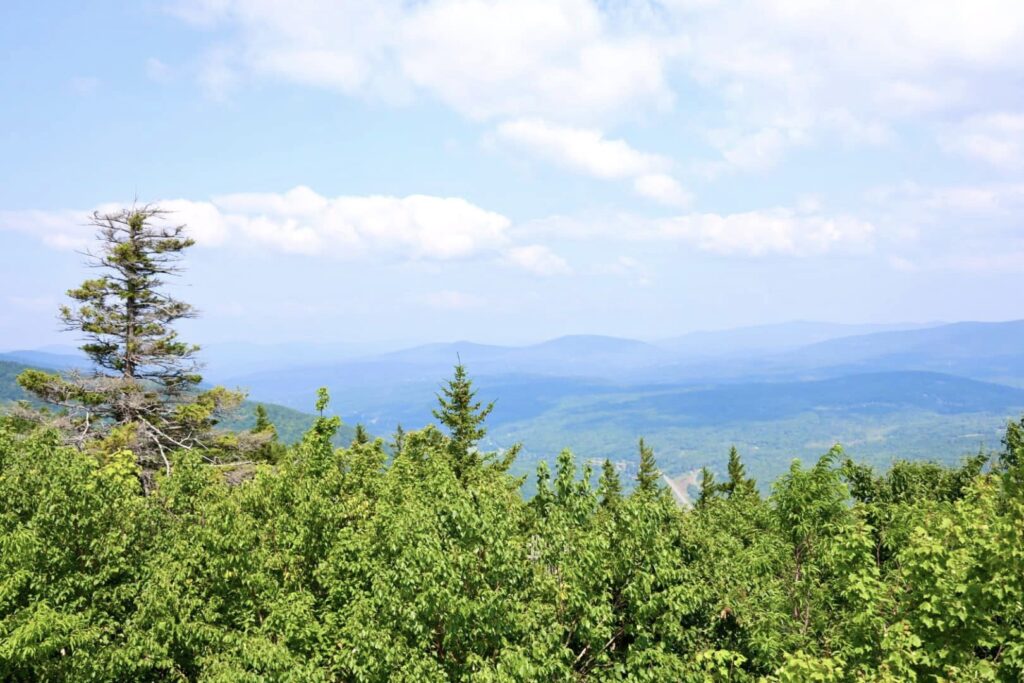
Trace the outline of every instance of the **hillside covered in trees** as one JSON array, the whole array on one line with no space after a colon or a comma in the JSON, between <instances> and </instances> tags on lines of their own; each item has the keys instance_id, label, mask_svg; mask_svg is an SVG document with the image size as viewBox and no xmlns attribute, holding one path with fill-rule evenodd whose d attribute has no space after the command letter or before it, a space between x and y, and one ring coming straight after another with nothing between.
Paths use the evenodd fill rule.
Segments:
<instances>
[{"instance_id":1,"label":"hillside covered in trees","mask_svg":"<svg viewBox=\"0 0 1024 683\"><path fill-rule=\"evenodd\" d=\"M330 441L338 421L324 417L274 465L259 465L248 482L233 483L195 452L176 453L172 475L160 474L149 496L139 490L139 466L129 451L92 453L61 445L53 431L28 431L8 417L0 427L0 673L4 680L353 680L631 680L823 680L1020 680L1024 667L1024 423L1010 426L1005 449L989 464L981 456L955 469L904 461L882 475L848 461L835 448L810 469L795 465L763 499L734 459L729 480L705 481L695 509L680 509L662 487L650 451L629 495L610 466L596 478L565 451L553 472L539 468L536 496L526 501L503 459L483 456L465 441L432 428L404 435L390 458L379 440L337 450ZM447 417L453 425L474 417L473 411Z\"/></svg>"},{"instance_id":2,"label":"hillside covered in trees","mask_svg":"<svg viewBox=\"0 0 1024 683\"><path fill-rule=\"evenodd\" d=\"M358 424L338 448L341 419L330 415L327 389L317 392L316 411L298 442L290 446L275 421L295 417L285 409L258 407L241 423L242 393L202 383L194 346L178 339L175 321L195 315L188 304L165 295L163 279L177 273L177 257L192 244L182 227L165 227L160 209L147 207L93 216L102 248L91 259L103 274L68 292L74 304L60 309L65 326L82 334L92 367L54 371L0 363L3 397L17 401L0 416L0 679L15 681L448 681L791 681L1020 680L1024 673L1024 421L1009 423L1001 450L970 457L957 466L899 460L885 473L854 462L836 445L809 468L797 462L763 494L734 448L721 481L705 467L694 505L682 508L670 494L652 448L640 439L635 476L625 479L611 459L595 470L566 449L526 477L511 474L520 448L486 450L487 419L496 404L482 402L462 363L436 397L435 426L376 439Z\"/></svg>"}]
</instances>

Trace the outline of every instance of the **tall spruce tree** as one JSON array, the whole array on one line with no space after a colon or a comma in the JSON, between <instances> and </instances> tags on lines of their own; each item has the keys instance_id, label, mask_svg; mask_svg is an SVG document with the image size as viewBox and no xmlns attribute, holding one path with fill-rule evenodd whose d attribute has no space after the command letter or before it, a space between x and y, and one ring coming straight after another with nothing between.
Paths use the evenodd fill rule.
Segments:
<instances>
[{"instance_id":1,"label":"tall spruce tree","mask_svg":"<svg viewBox=\"0 0 1024 683\"><path fill-rule=\"evenodd\" d=\"M726 482L720 485L720 489L729 496L740 495L753 492L756 485L754 481L746 476L745 468L742 462L736 447L732 446L730 450L727 470L729 479Z\"/></svg>"},{"instance_id":2,"label":"tall spruce tree","mask_svg":"<svg viewBox=\"0 0 1024 683\"><path fill-rule=\"evenodd\" d=\"M659 481L661 477L661 473L656 463L653 449L645 443L643 437L639 441L639 452L640 460L637 478L637 490L646 493L652 493L659 490Z\"/></svg>"},{"instance_id":3,"label":"tall spruce tree","mask_svg":"<svg viewBox=\"0 0 1024 683\"><path fill-rule=\"evenodd\" d=\"M699 509L705 508L715 496L720 488L718 484L716 484L714 474L707 466L701 468L701 477L699 485L699 492L695 507Z\"/></svg>"},{"instance_id":4,"label":"tall spruce tree","mask_svg":"<svg viewBox=\"0 0 1024 683\"><path fill-rule=\"evenodd\" d=\"M165 278L179 274L181 254L194 243L183 225L167 225L167 211L148 205L102 214L96 211L89 222L97 228L98 251L87 253L87 264L102 273L67 292L74 304L61 307L59 316L66 330L78 332L85 341L81 347L95 365L93 373L70 373L64 376L29 369L18 377L20 385L43 401L65 409L59 425L78 447L104 439L116 430L116 444L130 448L144 467L161 462L170 472L169 452L176 449L211 448L219 445L211 431L223 409L239 405L242 395L219 388L204 392L196 390L201 380L195 356L200 347L181 341L174 326L178 321L197 316L194 307L167 294Z\"/></svg>"},{"instance_id":5,"label":"tall spruce tree","mask_svg":"<svg viewBox=\"0 0 1024 683\"><path fill-rule=\"evenodd\" d=\"M351 445L364 445L370 443L370 438L365 426L358 422L355 427L355 433Z\"/></svg>"},{"instance_id":6,"label":"tall spruce tree","mask_svg":"<svg viewBox=\"0 0 1024 683\"><path fill-rule=\"evenodd\" d=\"M257 404L255 411L255 424L252 430L253 433L261 434L266 433L271 435L272 440L276 441L278 436L276 426L270 420L266 408L261 404Z\"/></svg>"},{"instance_id":7,"label":"tall spruce tree","mask_svg":"<svg viewBox=\"0 0 1024 683\"><path fill-rule=\"evenodd\" d=\"M439 408L433 411L433 415L449 430L451 449L457 474L462 475L475 465L482 464L482 458L476 447L478 442L486 435L486 428L482 425L494 407L494 401L484 404L480 401L475 400L476 395L471 381L461 360L455 365L454 375L441 389L441 393L437 394Z\"/></svg>"},{"instance_id":8,"label":"tall spruce tree","mask_svg":"<svg viewBox=\"0 0 1024 683\"><path fill-rule=\"evenodd\" d=\"M605 459L602 465L602 472L599 480L598 491L601 506L609 508L613 507L620 501L622 494L622 487L619 475L614 465L609 459Z\"/></svg>"}]
</instances>

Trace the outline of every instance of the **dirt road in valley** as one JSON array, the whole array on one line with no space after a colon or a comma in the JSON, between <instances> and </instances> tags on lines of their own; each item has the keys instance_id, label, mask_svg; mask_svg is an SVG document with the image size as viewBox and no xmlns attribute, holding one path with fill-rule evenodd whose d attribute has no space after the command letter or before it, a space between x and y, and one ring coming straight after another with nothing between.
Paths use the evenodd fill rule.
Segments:
<instances>
[{"instance_id":1,"label":"dirt road in valley","mask_svg":"<svg viewBox=\"0 0 1024 683\"><path fill-rule=\"evenodd\" d=\"M684 507L693 507L693 502L688 492L689 488L697 485L700 473L700 470L693 470L673 479L664 474L662 476L677 502Z\"/></svg>"}]
</instances>

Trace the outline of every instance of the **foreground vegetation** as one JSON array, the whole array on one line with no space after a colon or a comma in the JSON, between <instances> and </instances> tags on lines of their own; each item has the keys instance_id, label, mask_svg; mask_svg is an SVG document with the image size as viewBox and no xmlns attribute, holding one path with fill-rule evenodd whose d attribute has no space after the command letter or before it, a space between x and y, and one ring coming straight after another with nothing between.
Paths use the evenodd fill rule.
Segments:
<instances>
[{"instance_id":1,"label":"foreground vegetation","mask_svg":"<svg viewBox=\"0 0 1024 683\"><path fill-rule=\"evenodd\" d=\"M988 466L980 456L955 469L901 462L883 477L847 461L836 448L808 470L795 465L763 500L734 456L729 478L718 485L706 477L697 508L680 510L663 490L649 448L631 493L623 495L614 467L606 467L597 482L565 451L552 474L540 465L537 496L526 502L506 469L510 459L480 454L471 443L481 432L467 383L465 396L439 413L452 436L433 428L402 435L391 457L380 440L337 450L330 442L338 420L321 416L303 440L240 484L190 450L174 453L172 475L159 474L149 495L142 493L140 465L130 451L84 452L65 445L53 430L6 419L0 427L0 674L3 680L356 680L633 680L1019 680L1024 671L1024 424L1011 424L1005 450Z\"/></svg>"}]
</instances>

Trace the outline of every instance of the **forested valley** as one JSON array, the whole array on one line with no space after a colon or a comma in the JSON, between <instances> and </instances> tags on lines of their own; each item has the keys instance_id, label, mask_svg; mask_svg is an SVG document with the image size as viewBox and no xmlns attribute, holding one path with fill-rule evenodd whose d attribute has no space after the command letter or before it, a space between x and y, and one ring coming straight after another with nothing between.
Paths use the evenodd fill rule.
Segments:
<instances>
[{"instance_id":1,"label":"forested valley","mask_svg":"<svg viewBox=\"0 0 1024 683\"><path fill-rule=\"evenodd\" d=\"M853 462L837 444L810 467L797 462L764 493L745 471L741 452L728 453L727 477L703 471L695 504L681 507L665 485L653 450L640 440L638 474L626 479L610 460L595 468L566 449L528 478L535 495L522 495L527 479L509 473L518 449L487 452L479 447L493 405L478 398L467 370L459 363L437 396L436 425L378 437L357 426L348 445L337 447L340 418L330 415L326 389L317 396L318 415L297 444L285 444L263 408L249 429L227 429L225 419L244 399L239 393L202 384L193 346L180 340L173 324L196 313L162 288L191 242L183 227L165 227L160 209L145 207L93 217L100 239L95 262L103 274L68 292L73 302L59 313L67 328L82 335L94 372L25 370L17 381L35 399L13 403L0 418L0 680L404 681L1018 681L1024 677L1024 420L1010 420L1001 449L966 459L958 466L898 460L886 472Z\"/></svg>"}]
</instances>

